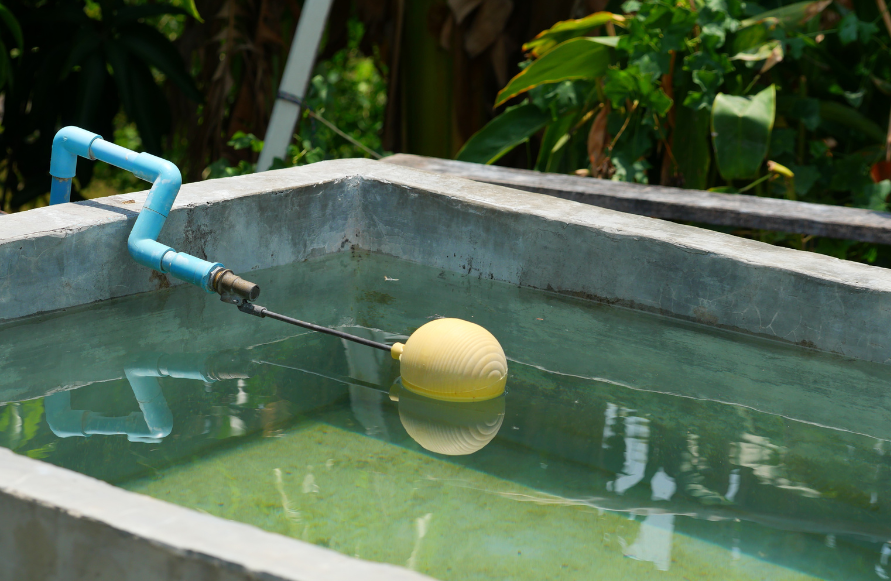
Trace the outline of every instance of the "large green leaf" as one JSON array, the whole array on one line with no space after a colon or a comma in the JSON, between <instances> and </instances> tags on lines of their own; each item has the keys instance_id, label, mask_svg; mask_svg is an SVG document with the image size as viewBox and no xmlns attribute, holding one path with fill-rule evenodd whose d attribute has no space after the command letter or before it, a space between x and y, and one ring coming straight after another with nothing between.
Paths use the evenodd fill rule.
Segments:
<instances>
[{"instance_id":1,"label":"large green leaf","mask_svg":"<svg viewBox=\"0 0 891 581\"><path fill-rule=\"evenodd\" d=\"M776 87L772 85L752 97L732 96L720 93L716 97L712 107L712 133L717 165L721 174L726 180L755 178L758 170L768 151L776 110Z\"/></svg>"},{"instance_id":2,"label":"large green leaf","mask_svg":"<svg viewBox=\"0 0 891 581\"><path fill-rule=\"evenodd\" d=\"M188 72L179 53L170 41L161 33L147 25L139 23L121 26L122 33L117 41L139 60L157 69L179 88L186 96L194 101L199 102L203 100L202 96Z\"/></svg>"},{"instance_id":3,"label":"large green leaf","mask_svg":"<svg viewBox=\"0 0 891 581\"><path fill-rule=\"evenodd\" d=\"M543 135L539 152L535 167L536 171L549 172L553 172L557 171L557 165L563 152L562 148L556 147L561 138L568 134L573 125L578 119L578 111L572 111L549 123Z\"/></svg>"},{"instance_id":4,"label":"large green leaf","mask_svg":"<svg viewBox=\"0 0 891 581\"><path fill-rule=\"evenodd\" d=\"M610 62L611 49L594 38L577 38L562 43L533 62L520 73L510 80L507 86L500 91L496 99L496 107L513 97L540 85L574 79L595 79L604 75Z\"/></svg>"},{"instance_id":5,"label":"large green leaf","mask_svg":"<svg viewBox=\"0 0 891 581\"><path fill-rule=\"evenodd\" d=\"M183 8L169 4L153 4L131 5L123 6L117 10L114 16L114 21L120 24L135 22L142 18L172 14L180 14L194 17L201 22L203 22L193 2L187 2L187 8Z\"/></svg>"},{"instance_id":6,"label":"large green leaf","mask_svg":"<svg viewBox=\"0 0 891 581\"><path fill-rule=\"evenodd\" d=\"M886 134L877 124L854 109L843 104L830 101L820 101L819 105L820 109L820 116L822 120L837 123L845 126L861 134L871 140L878 142L884 142L886 138Z\"/></svg>"},{"instance_id":7,"label":"large green leaf","mask_svg":"<svg viewBox=\"0 0 891 581\"><path fill-rule=\"evenodd\" d=\"M17 20L10 10L1 4L0 5L0 18L4 23L6 27L12 34L18 49L23 50L24 45L22 31L20 26Z\"/></svg>"},{"instance_id":8,"label":"large green leaf","mask_svg":"<svg viewBox=\"0 0 891 581\"><path fill-rule=\"evenodd\" d=\"M533 104L526 103L508 109L485 126L471 137L458 153L456 159L462 161L491 164L545 126L550 120L550 116Z\"/></svg>"},{"instance_id":9,"label":"large green leaf","mask_svg":"<svg viewBox=\"0 0 891 581\"><path fill-rule=\"evenodd\" d=\"M538 34L534 39L523 45L523 50L538 58L564 41L584 35L592 29L613 21L624 22L624 17L608 12L597 12L583 18L558 22L550 28Z\"/></svg>"},{"instance_id":10,"label":"large green leaf","mask_svg":"<svg viewBox=\"0 0 891 581\"><path fill-rule=\"evenodd\" d=\"M10 74L11 65L7 51L4 43L0 39L0 88L2 88L9 82L11 87L14 78Z\"/></svg>"},{"instance_id":11,"label":"large green leaf","mask_svg":"<svg viewBox=\"0 0 891 581\"><path fill-rule=\"evenodd\" d=\"M133 57L124 49L119 40L105 40L106 57L112 68L114 78L124 111L129 119L135 122L145 151L159 156L162 149L161 137L169 127L169 112L166 108L165 97L155 81L147 64Z\"/></svg>"},{"instance_id":12,"label":"large green leaf","mask_svg":"<svg viewBox=\"0 0 891 581\"><path fill-rule=\"evenodd\" d=\"M67 53L68 58L65 67L62 78L65 78L76 66L80 66L84 60L95 54L101 54L102 40L91 27L82 27L74 35L73 41Z\"/></svg>"},{"instance_id":13,"label":"large green leaf","mask_svg":"<svg viewBox=\"0 0 891 581\"><path fill-rule=\"evenodd\" d=\"M787 27L791 27L803 24L820 13L833 2L830 0L817 0L800 2L764 12L742 21L739 27L741 29L763 22L775 22Z\"/></svg>"},{"instance_id":14,"label":"large green leaf","mask_svg":"<svg viewBox=\"0 0 891 581\"><path fill-rule=\"evenodd\" d=\"M683 187L689 189L706 189L708 185L708 176L711 159L710 158L709 129L710 115L708 109L694 110L688 107L676 107L675 112L675 129L673 133L673 156L677 163L677 170L683 178Z\"/></svg>"},{"instance_id":15,"label":"large green leaf","mask_svg":"<svg viewBox=\"0 0 891 581\"><path fill-rule=\"evenodd\" d=\"M98 127L102 116L102 108L108 105L102 101L106 83L110 81L107 64L102 57L101 51L95 51L82 61L81 72L75 95L75 112L74 121L78 127Z\"/></svg>"}]
</instances>

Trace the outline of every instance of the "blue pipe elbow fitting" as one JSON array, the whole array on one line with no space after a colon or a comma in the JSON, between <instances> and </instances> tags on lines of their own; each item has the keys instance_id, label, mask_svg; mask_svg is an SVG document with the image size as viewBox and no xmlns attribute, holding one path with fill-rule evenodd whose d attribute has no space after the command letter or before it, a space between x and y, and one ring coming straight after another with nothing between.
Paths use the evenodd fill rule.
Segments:
<instances>
[{"instance_id":1,"label":"blue pipe elbow fitting","mask_svg":"<svg viewBox=\"0 0 891 581\"><path fill-rule=\"evenodd\" d=\"M97 134L75 127L70 126L61 129L53 139L50 173L52 177L50 205L70 202L71 179L75 176L77 157L102 161L131 172L139 178L152 183L149 194L128 239L128 250L137 263L200 287L209 293L220 292L224 299L234 303L233 293L242 298L256 298L260 288L248 282L254 288L250 297L241 292L245 285L221 285L235 277L219 263L212 263L175 250L157 241L159 235L182 184L181 173L173 163L146 153L137 153L104 140Z\"/></svg>"},{"instance_id":2,"label":"blue pipe elbow fitting","mask_svg":"<svg viewBox=\"0 0 891 581\"><path fill-rule=\"evenodd\" d=\"M58 131L53 140L50 173L53 178L52 183L50 205L69 202L70 198L71 180L76 175L76 163L78 155L90 159L95 159L90 152L90 145L97 139L102 139L99 135L87 131L80 128L69 126Z\"/></svg>"}]
</instances>

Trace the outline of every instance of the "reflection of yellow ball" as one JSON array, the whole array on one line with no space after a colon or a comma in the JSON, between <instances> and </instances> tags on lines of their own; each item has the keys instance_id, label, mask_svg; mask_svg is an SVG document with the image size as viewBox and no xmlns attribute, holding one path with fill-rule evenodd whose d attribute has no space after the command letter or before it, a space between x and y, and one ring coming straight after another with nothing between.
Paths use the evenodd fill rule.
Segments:
<instances>
[{"instance_id":1,"label":"reflection of yellow ball","mask_svg":"<svg viewBox=\"0 0 891 581\"><path fill-rule=\"evenodd\" d=\"M460 402L435 400L417 395L408 390L403 390L398 399L400 419L408 434L425 449L444 455L467 455L478 451L490 442L497 434L502 424L505 413L505 397L475 402Z\"/></svg>"},{"instance_id":2,"label":"reflection of yellow ball","mask_svg":"<svg viewBox=\"0 0 891 581\"><path fill-rule=\"evenodd\" d=\"M399 358L403 385L408 389L431 398L449 401L476 401L494 398L504 393L507 376L507 362L503 350L495 337L481 326L458 319L442 318L425 324L412 334L404 345L398 343L394 345L391 352L394 358Z\"/></svg>"}]
</instances>

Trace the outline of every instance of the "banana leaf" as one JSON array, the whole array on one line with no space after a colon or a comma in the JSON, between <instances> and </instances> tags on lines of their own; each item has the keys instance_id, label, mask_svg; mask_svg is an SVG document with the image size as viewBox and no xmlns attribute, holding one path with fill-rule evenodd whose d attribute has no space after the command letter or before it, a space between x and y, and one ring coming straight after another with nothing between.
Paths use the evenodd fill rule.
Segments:
<instances>
[{"instance_id":1,"label":"banana leaf","mask_svg":"<svg viewBox=\"0 0 891 581\"><path fill-rule=\"evenodd\" d=\"M624 22L624 17L608 12L597 12L583 18L558 22L550 28L538 34L534 39L523 45L524 52L530 53L536 58L541 56L558 45L570 39L584 35L592 29L603 25L609 22Z\"/></svg>"},{"instance_id":2,"label":"banana leaf","mask_svg":"<svg viewBox=\"0 0 891 581\"><path fill-rule=\"evenodd\" d=\"M611 59L611 49L596 38L576 38L562 43L533 62L517 75L498 93L495 106L499 106L508 100L539 85L574 79L595 79L604 76Z\"/></svg>"},{"instance_id":3,"label":"banana leaf","mask_svg":"<svg viewBox=\"0 0 891 581\"><path fill-rule=\"evenodd\" d=\"M788 27L792 27L803 24L820 13L833 2L831 0L819 0L815 1L810 1L800 2L764 12L740 22L739 28L742 29L764 22L774 21Z\"/></svg>"},{"instance_id":4,"label":"banana leaf","mask_svg":"<svg viewBox=\"0 0 891 581\"><path fill-rule=\"evenodd\" d=\"M457 154L456 160L485 164L492 164L515 147L543 128L550 120L550 115L531 103L525 103L508 109L504 113L495 118L469 139Z\"/></svg>"}]
</instances>

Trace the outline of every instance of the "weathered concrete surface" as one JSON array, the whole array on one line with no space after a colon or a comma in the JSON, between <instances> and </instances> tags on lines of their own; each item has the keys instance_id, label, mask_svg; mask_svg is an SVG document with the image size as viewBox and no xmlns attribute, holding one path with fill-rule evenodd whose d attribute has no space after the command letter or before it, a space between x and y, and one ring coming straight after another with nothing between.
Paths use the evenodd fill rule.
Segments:
<instances>
[{"instance_id":1,"label":"weathered concrete surface","mask_svg":"<svg viewBox=\"0 0 891 581\"><path fill-rule=\"evenodd\" d=\"M406 154L397 154L384 159L384 162L557 197L619 211L657 218L745 228L764 229L886 244L891 244L891 213L857 208L842 207L747 195L739 195L619 182L487 165Z\"/></svg>"},{"instance_id":2,"label":"weathered concrete surface","mask_svg":"<svg viewBox=\"0 0 891 581\"><path fill-rule=\"evenodd\" d=\"M361 247L434 266L677 317L706 324L774 338L866 360L885 363L891 360L891 271L811 253L785 249L706 230L618 212L539 195L403 168L390 169L379 163L366 170L362 197L363 205Z\"/></svg>"},{"instance_id":3,"label":"weathered concrete surface","mask_svg":"<svg viewBox=\"0 0 891 581\"><path fill-rule=\"evenodd\" d=\"M64 581L68 580L125 581L282 581L343 580L418 581L430 578L402 568L363 561L242 524L213 517L120 489L90 478L0 449L0 581Z\"/></svg>"},{"instance_id":4,"label":"weathered concrete surface","mask_svg":"<svg viewBox=\"0 0 891 581\"><path fill-rule=\"evenodd\" d=\"M356 246L456 272L579 296L810 346L881 364L891 360L891 275L889 271L549 197L363 160L346 160L185 186L165 227L162 240L180 250L221 262L239 272L286 264ZM0 579L335 579L418 578L408 571L356 561L315 547L127 493L79 475L0 450L0 563ZM0 320L159 289L172 282L134 264L126 253L126 239L145 192L4 216L0 221Z\"/></svg>"},{"instance_id":5,"label":"weathered concrete surface","mask_svg":"<svg viewBox=\"0 0 891 581\"><path fill-rule=\"evenodd\" d=\"M355 246L451 270L574 295L796 343L870 361L891 362L891 271L787 249L708 231L548 197L365 160L340 160L280 171L189 185L182 190L161 239L179 249L223 262L238 272L278 265ZM145 194L131 194L88 203L36 210L3 218L0 240L0 320L154 289L169 282L132 263L123 248L129 225Z\"/></svg>"},{"instance_id":6,"label":"weathered concrete surface","mask_svg":"<svg viewBox=\"0 0 891 581\"><path fill-rule=\"evenodd\" d=\"M267 173L187 185L179 195L162 232L161 241L203 259L221 262L238 272L295 262L350 246L349 233L355 229L359 180L354 174L309 167L309 171L287 177ZM164 288L178 282L135 264L128 254L125 242L148 193L140 192L62 206L46 207L4 217L0 227L0 320Z\"/></svg>"}]
</instances>

